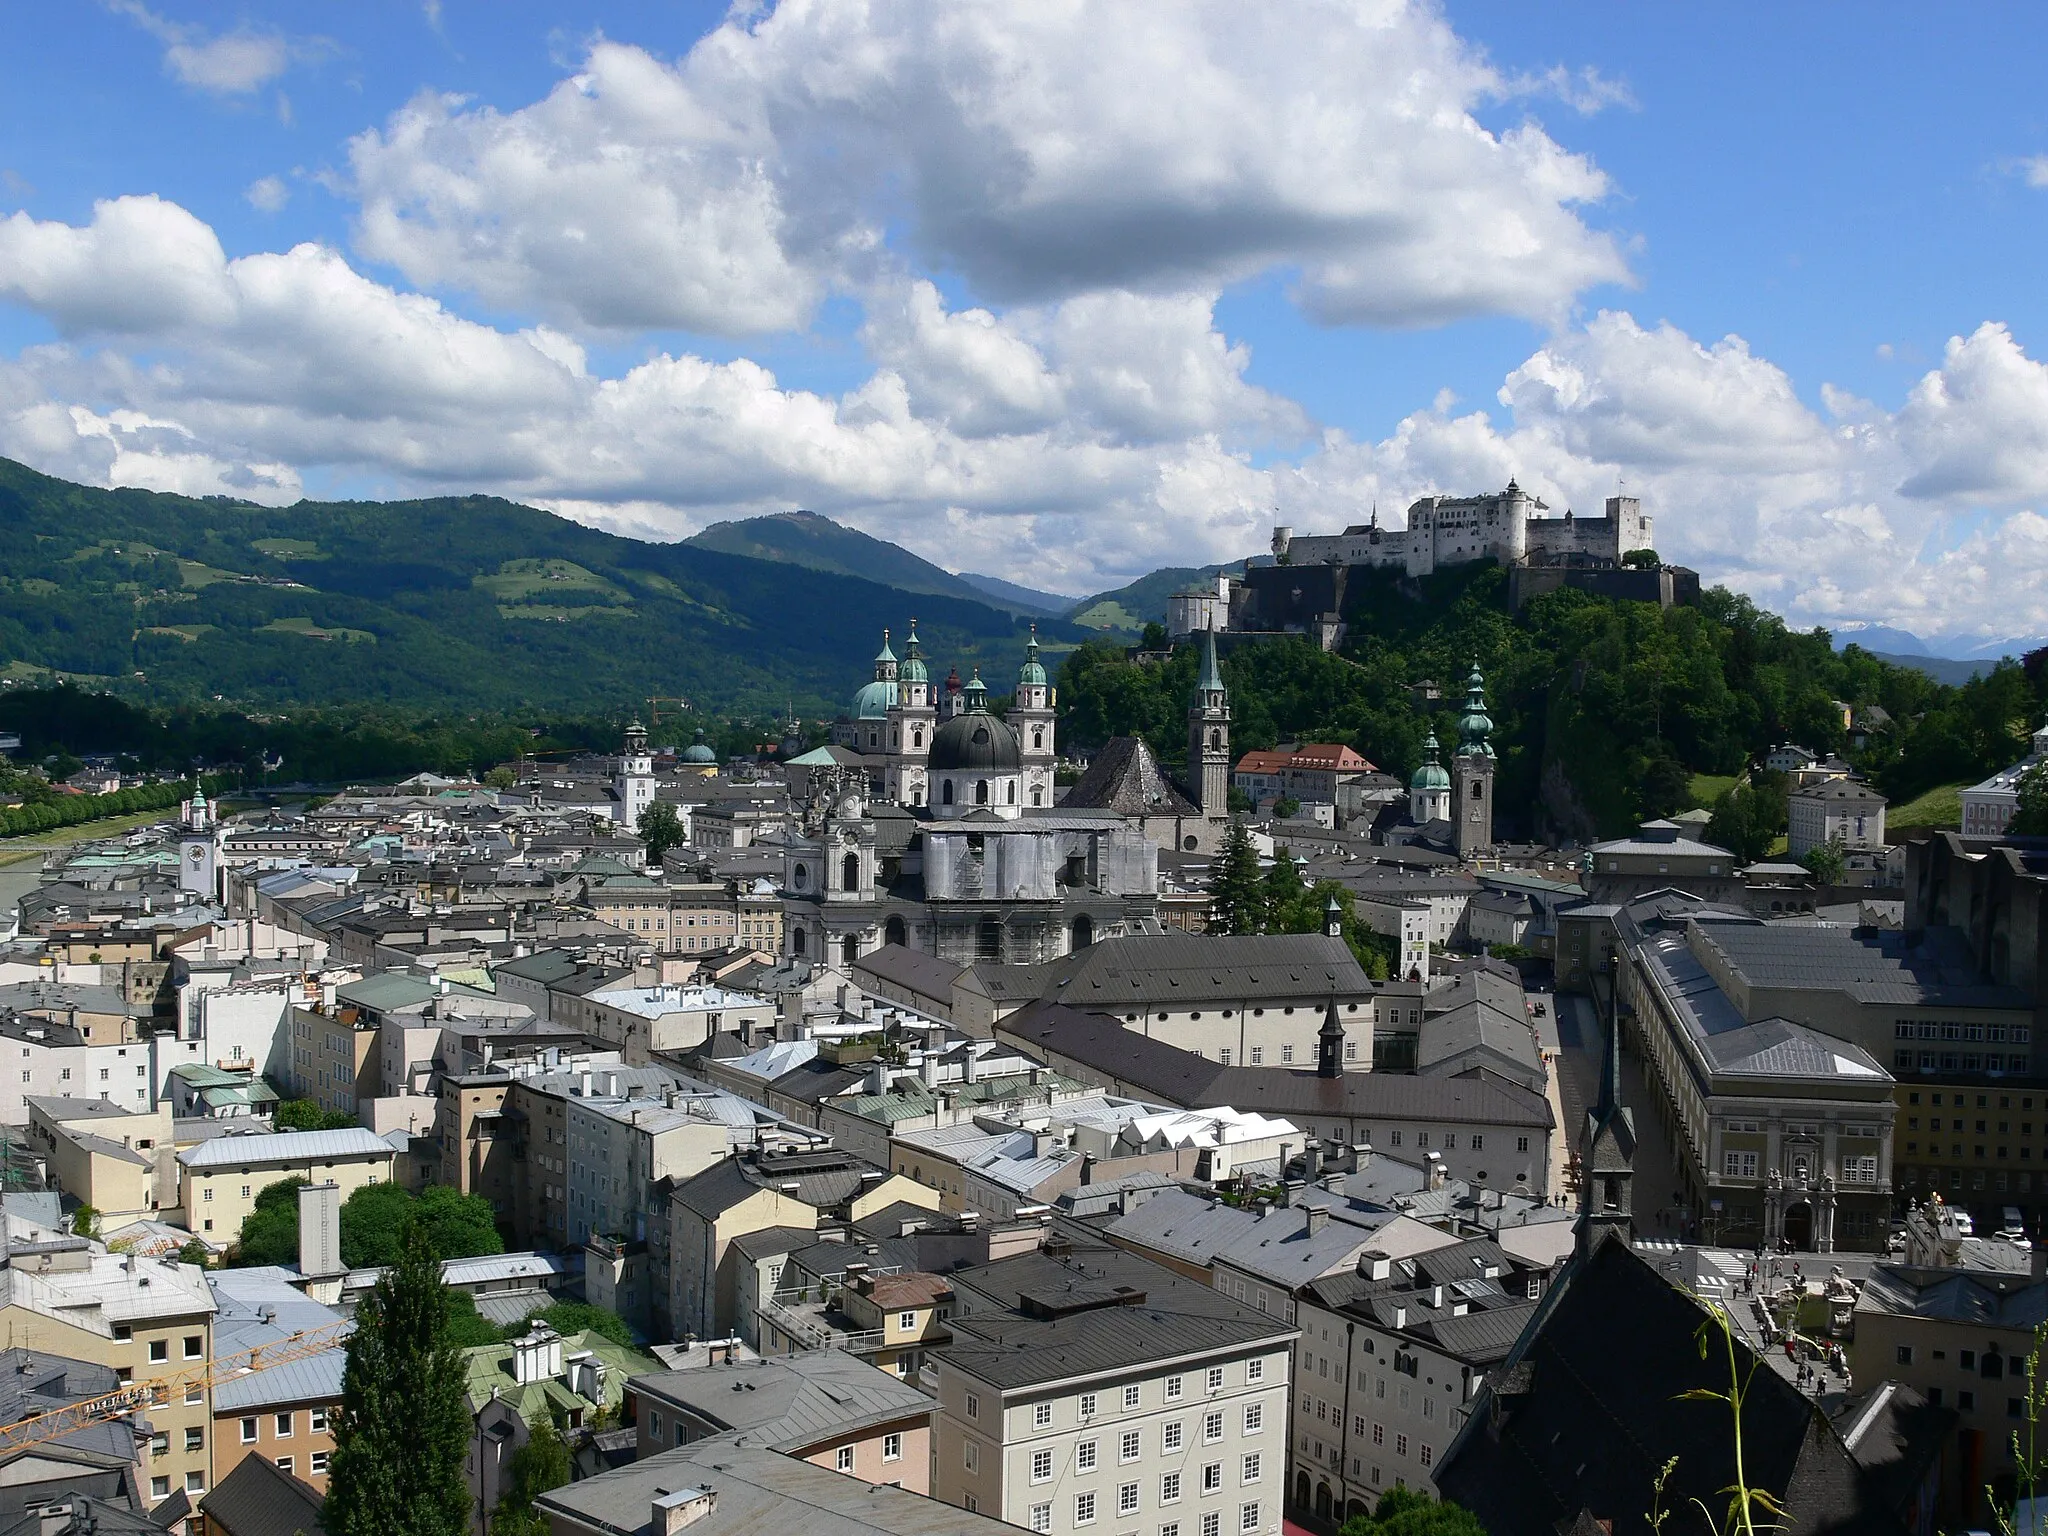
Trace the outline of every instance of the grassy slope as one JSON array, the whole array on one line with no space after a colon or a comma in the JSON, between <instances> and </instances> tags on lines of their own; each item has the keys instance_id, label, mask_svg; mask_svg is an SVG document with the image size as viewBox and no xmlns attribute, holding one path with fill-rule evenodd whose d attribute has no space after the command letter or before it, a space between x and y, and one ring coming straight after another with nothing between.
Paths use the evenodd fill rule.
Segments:
<instances>
[{"instance_id":1,"label":"grassy slope","mask_svg":"<svg viewBox=\"0 0 2048 1536\"><path fill-rule=\"evenodd\" d=\"M1958 783L1937 787L1908 802L1887 809L1886 826L1888 832L1913 828L1958 829L1961 821L1960 793L1968 784Z\"/></svg>"}]
</instances>

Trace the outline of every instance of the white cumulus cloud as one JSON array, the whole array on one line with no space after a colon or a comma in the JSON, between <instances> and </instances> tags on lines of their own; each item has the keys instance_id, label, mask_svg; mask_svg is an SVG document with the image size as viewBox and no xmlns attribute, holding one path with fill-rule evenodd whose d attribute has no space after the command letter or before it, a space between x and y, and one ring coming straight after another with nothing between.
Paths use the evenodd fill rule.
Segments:
<instances>
[{"instance_id":1,"label":"white cumulus cloud","mask_svg":"<svg viewBox=\"0 0 2048 1536\"><path fill-rule=\"evenodd\" d=\"M1300 300L1325 321L1425 326L1479 313L1556 317L1587 287L1629 276L1615 242L1580 216L1610 190L1603 173L1528 121L1500 133L1481 125L1482 109L1530 89L1495 73L1430 6L1391 0L1309 0L1278 13L1216 0L1149 9L1095 0L1053 6L788 0L771 11L738 13L674 62L607 40L541 102L510 112L427 94L351 146L363 251L423 285L449 285L593 328L676 327L730 335L798 327L833 285L871 280L889 227L924 267L957 269L987 302L1043 304L1097 290L1184 294L1278 267L1297 275ZM1573 76L1582 107L1611 87Z\"/></svg>"}]
</instances>

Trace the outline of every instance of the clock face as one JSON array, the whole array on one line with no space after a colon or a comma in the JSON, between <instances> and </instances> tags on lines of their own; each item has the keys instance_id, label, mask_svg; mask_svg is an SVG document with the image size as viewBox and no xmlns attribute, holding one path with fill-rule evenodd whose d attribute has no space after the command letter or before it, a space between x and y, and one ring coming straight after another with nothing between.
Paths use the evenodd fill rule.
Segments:
<instances>
[{"instance_id":1,"label":"clock face","mask_svg":"<svg viewBox=\"0 0 2048 1536\"><path fill-rule=\"evenodd\" d=\"M204 856L204 851L201 847L193 846L188 851L188 858L196 864L202 861Z\"/></svg>"}]
</instances>

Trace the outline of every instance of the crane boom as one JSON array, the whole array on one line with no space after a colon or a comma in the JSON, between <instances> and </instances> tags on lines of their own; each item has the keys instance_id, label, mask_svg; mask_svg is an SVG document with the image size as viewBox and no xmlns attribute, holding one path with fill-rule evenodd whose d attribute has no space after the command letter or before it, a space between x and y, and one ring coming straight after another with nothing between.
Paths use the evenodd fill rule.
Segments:
<instances>
[{"instance_id":1,"label":"crane boom","mask_svg":"<svg viewBox=\"0 0 2048 1536\"><path fill-rule=\"evenodd\" d=\"M174 1394L183 1394L198 1386L207 1389L248 1374L326 1352L344 1341L354 1324L343 1320L312 1330L301 1330L270 1344L259 1345L209 1362L206 1366L141 1383L125 1384L117 1390L0 1426L0 1455L66 1436L87 1425L168 1403Z\"/></svg>"}]
</instances>

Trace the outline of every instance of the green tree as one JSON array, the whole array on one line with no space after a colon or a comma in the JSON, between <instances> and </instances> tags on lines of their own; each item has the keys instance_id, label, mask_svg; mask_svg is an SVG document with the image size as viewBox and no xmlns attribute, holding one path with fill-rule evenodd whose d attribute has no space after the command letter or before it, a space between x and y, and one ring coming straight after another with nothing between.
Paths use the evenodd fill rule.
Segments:
<instances>
[{"instance_id":1,"label":"green tree","mask_svg":"<svg viewBox=\"0 0 2048 1536\"><path fill-rule=\"evenodd\" d=\"M1784 794L1772 788L1739 783L1717 798L1705 835L1709 844L1729 849L1741 864L1755 863L1768 855L1785 827Z\"/></svg>"},{"instance_id":2,"label":"green tree","mask_svg":"<svg viewBox=\"0 0 2048 1536\"><path fill-rule=\"evenodd\" d=\"M355 1117L342 1112L325 1109L313 1098L283 1099L277 1104L272 1121L277 1131L310 1131L347 1128L359 1123Z\"/></svg>"},{"instance_id":3,"label":"green tree","mask_svg":"<svg viewBox=\"0 0 2048 1536\"><path fill-rule=\"evenodd\" d=\"M535 1321L544 1322L565 1337L587 1331L594 1331L610 1341L626 1347L636 1347L637 1341L630 1326L616 1312L585 1302L561 1301L549 1305L525 1320L507 1325L502 1330L502 1337L508 1341L524 1336Z\"/></svg>"},{"instance_id":4,"label":"green tree","mask_svg":"<svg viewBox=\"0 0 2048 1536\"><path fill-rule=\"evenodd\" d=\"M1374 1513L1351 1516L1340 1528L1340 1536L1487 1536L1483 1527L1473 1513L1454 1503L1432 1499L1428 1494L1404 1487L1394 1487L1379 1496Z\"/></svg>"},{"instance_id":5,"label":"green tree","mask_svg":"<svg viewBox=\"0 0 2048 1536\"><path fill-rule=\"evenodd\" d=\"M674 804L656 799L641 815L636 831L644 844L649 867L659 867L663 854L686 841L684 831Z\"/></svg>"},{"instance_id":6,"label":"green tree","mask_svg":"<svg viewBox=\"0 0 2048 1536\"><path fill-rule=\"evenodd\" d=\"M489 770L484 776L483 781L486 786L500 790L513 788L517 782L516 770L507 765L499 765Z\"/></svg>"},{"instance_id":7,"label":"green tree","mask_svg":"<svg viewBox=\"0 0 2048 1536\"><path fill-rule=\"evenodd\" d=\"M1842 840L1835 838L1811 848L1799 861L1812 873L1819 884L1826 886L1840 885L1844 871L1846 850Z\"/></svg>"},{"instance_id":8,"label":"green tree","mask_svg":"<svg viewBox=\"0 0 2048 1536\"><path fill-rule=\"evenodd\" d=\"M1274 802L1273 815L1279 819L1287 819L1299 814L1301 807L1299 799L1289 796L1281 796Z\"/></svg>"},{"instance_id":9,"label":"green tree","mask_svg":"<svg viewBox=\"0 0 2048 1536\"><path fill-rule=\"evenodd\" d=\"M425 1222L415 1217L403 1231L395 1263L359 1305L348 1345L323 1524L333 1536L463 1536L469 1529L470 1500L463 1468L472 1429L461 1354L448 1338L449 1296Z\"/></svg>"},{"instance_id":10,"label":"green tree","mask_svg":"<svg viewBox=\"0 0 2048 1536\"><path fill-rule=\"evenodd\" d=\"M343 1204L341 1216L342 1258L351 1268L384 1266L394 1263L409 1221L418 1218L437 1257L443 1260L503 1252L503 1240L496 1227L494 1210L487 1199L436 1185L416 1196L397 1184L386 1183L359 1187Z\"/></svg>"},{"instance_id":11,"label":"green tree","mask_svg":"<svg viewBox=\"0 0 2048 1536\"><path fill-rule=\"evenodd\" d=\"M480 1314L471 1295L465 1291L451 1290L448 1295L449 1307L448 1340L454 1348L467 1349L497 1344L517 1335L508 1330L501 1329Z\"/></svg>"},{"instance_id":12,"label":"green tree","mask_svg":"<svg viewBox=\"0 0 2048 1536\"><path fill-rule=\"evenodd\" d=\"M499 1504L492 1514L489 1526L490 1536L548 1536L549 1523L534 1507L535 1498L570 1482L571 1466L568 1450L550 1419L532 1427L528 1441L514 1453L508 1465L507 1480Z\"/></svg>"},{"instance_id":13,"label":"green tree","mask_svg":"<svg viewBox=\"0 0 2048 1536\"><path fill-rule=\"evenodd\" d=\"M89 1204L81 1204L72 1213L70 1228L75 1235L86 1237L96 1237L100 1235L101 1227L101 1214L96 1207Z\"/></svg>"},{"instance_id":14,"label":"green tree","mask_svg":"<svg viewBox=\"0 0 2048 1536\"><path fill-rule=\"evenodd\" d=\"M1164 625L1156 621L1151 621L1144 626L1141 637L1141 649L1154 652L1166 650L1170 644L1168 633Z\"/></svg>"},{"instance_id":15,"label":"green tree","mask_svg":"<svg viewBox=\"0 0 2048 1536\"><path fill-rule=\"evenodd\" d=\"M212 1266L213 1255L205 1243L195 1236L182 1246L178 1254L179 1263L195 1265L203 1269Z\"/></svg>"},{"instance_id":16,"label":"green tree","mask_svg":"<svg viewBox=\"0 0 2048 1536\"><path fill-rule=\"evenodd\" d=\"M232 1268L295 1264L298 1258L299 1220L298 1190L309 1182L305 1177L296 1176L270 1183L258 1191L253 1207L244 1220L226 1261Z\"/></svg>"},{"instance_id":17,"label":"green tree","mask_svg":"<svg viewBox=\"0 0 2048 1536\"><path fill-rule=\"evenodd\" d=\"M2018 806L2008 828L2008 834L2014 836L2048 836L2048 761L2035 765L2023 772L2016 785Z\"/></svg>"},{"instance_id":18,"label":"green tree","mask_svg":"<svg viewBox=\"0 0 2048 1536\"><path fill-rule=\"evenodd\" d=\"M1235 820L1211 865L1209 931L1227 935L1256 933L1263 929L1264 903L1258 857L1243 823Z\"/></svg>"}]
</instances>

